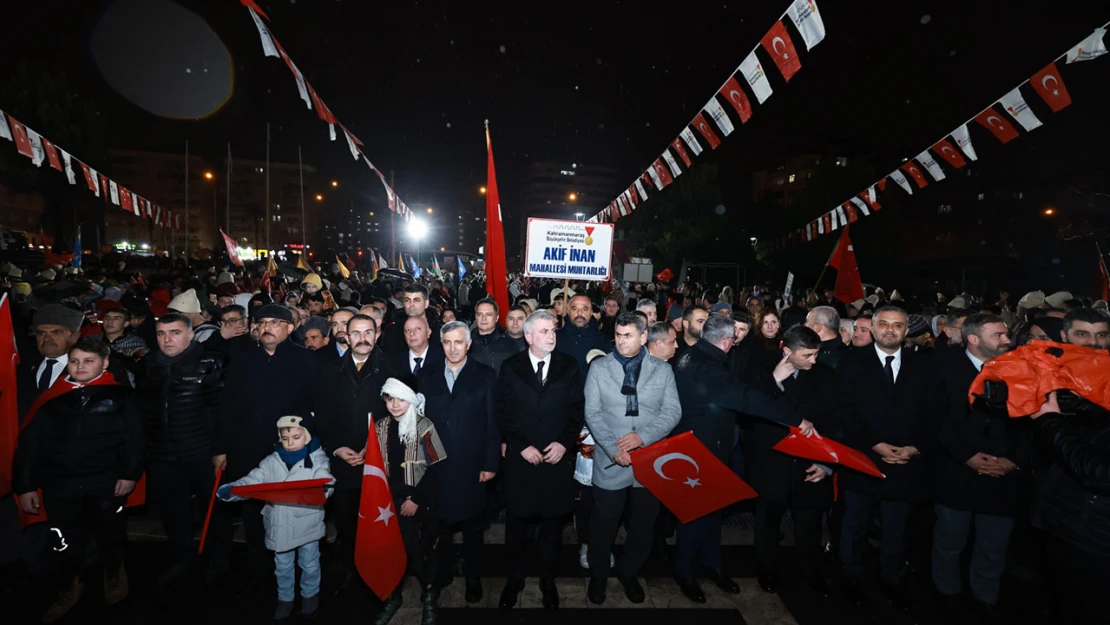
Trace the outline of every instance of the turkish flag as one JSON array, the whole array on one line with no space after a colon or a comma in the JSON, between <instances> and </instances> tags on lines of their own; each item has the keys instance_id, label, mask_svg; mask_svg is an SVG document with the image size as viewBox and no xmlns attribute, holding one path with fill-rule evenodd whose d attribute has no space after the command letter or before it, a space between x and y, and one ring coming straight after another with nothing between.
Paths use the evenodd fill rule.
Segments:
<instances>
[{"instance_id":1,"label":"turkish flag","mask_svg":"<svg viewBox=\"0 0 1110 625\"><path fill-rule=\"evenodd\" d=\"M980 124L989 130L1003 143L1007 143L1018 136L1017 132L1009 122L1004 119L1002 115L998 114L993 107L989 107L974 118Z\"/></svg>"},{"instance_id":2,"label":"turkish flag","mask_svg":"<svg viewBox=\"0 0 1110 625\"><path fill-rule=\"evenodd\" d=\"M1104 257L1103 257L1099 248L1098 253L1098 273L1093 294L1100 299L1104 301L1110 300L1110 273L1107 268ZM1 401L3 396L0 396Z\"/></svg>"},{"instance_id":3,"label":"turkish flag","mask_svg":"<svg viewBox=\"0 0 1110 625\"><path fill-rule=\"evenodd\" d=\"M486 221L485 263L486 283L490 295L497 302L500 322L504 323L509 307L506 251L502 213L496 176L495 163L490 134L487 126L485 130L487 145L487 166Z\"/></svg>"},{"instance_id":4,"label":"turkish flag","mask_svg":"<svg viewBox=\"0 0 1110 625\"><path fill-rule=\"evenodd\" d=\"M742 123L746 123L752 116L752 108L749 100L744 92L741 88L734 74L726 82L719 92L734 108L741 119Z\"/></svg>"},{"instance_id":5,"label":"turkish flag","mask_svg":"<svg viewBox=\"0 0 1110 625\"><path fill-rule=\"evenodd\" d=\"M711 146L714 149L720 145L720 140L716 134L712 129L705 118L703 113L699 112L695 117L692 124Z\"/></svg>"},{"instance_id":6,"label":"turkish flag","mask_svg":"<svg viewBox=\"0 0 1110 625\"><path fill-rule=\"evenodd\" d=\"M337 120L333 115L330 110L315 91L311 84L307 84L307 90L320 119L334 125L339 122Z\"/></svg>"},{"instance_id":7,"label":"turkish flag","mask_svg":"<svg viewBox=\"0 0 1110 625\"><path fill-rule=\"evenodd\" d=\"M99 196L99 189L97 180L89 166L82 162L78 161L87 183L90 189Z\"/></svg>"},{"instance_id":8,"label":"turkish flag","mask_svg":"<svg viewBox=\"0 0 1110 625\"><path fill-rule=\"evenodd\" d=\"M63 169L59 155L54 144L44 137L42 137L42 141L50 166L59 171L63 171Z\"/></svg>"},{"instance_id":9,"label":"turkish flag","mask_svg":"<svg viewBox=\"0 0 1110 625\"><path fill-rule=\"evenodd\" d=\"M671 144L671 147L676 151L686 167L691 167L691 160L680 138L676 138Z\"/></svg>"},{"instance_id":10,"label":"turkish flag","mask_svg":"<svg viewBox=\"0 0 1110 625\"><path fill-rule=\"evenodd\" d=\"M858 215L855 206L850 202L846 202L842 205L847 215L849 223L855 223L858 219Z\"/></svg>"},{"instance_id":11,"label":"turkish flag","mask_svg":"<svg viewBox=\"0 0 1110 625\"><path fill-rule=\"evenodd\" d=\"M831 224L831 213L823 214L822 221L825 233L829 233L832 231Z\"/></svg>"},{"instance_id":12,"label":"turkish flag","mask_svg":"<svg viewBox=\"0 0 1110 625\"><path fill-rule=\"evenodd\" d=\"M29 137L25 126L15 118L9 115L10 126L13 135L13 139L16 145L18 153L30 158L34 158L34 153L32 149Z\"/></svg>"},{"instance_id":13,"label":"turkish flag","mask_svg":"<svg viewBox=\"0 0 1110 625\"><path fill-rule=\"evenodd\" d=\"M1071 104L1071 99L1057 69L1055 61L1031 77L1030 82L1036 91L1053 110L1057 112Z\"/></svg>"},{"instance_id":14,"label":"turkish flag","mask_svg":"<svg viewBox=\"0 0 1110 625\"><path fill-rule=\"evenodd\" d=\"M375 427L370 425L365 452L363 474L354 559L359 574L371 589L380 599L385 600L401 581L406 570L407 558L388 480L386 474Z\"/></svg>"},{"instance_id":15,"label":"turkish flag","mask_svg":"<svg viewBox=\"0 0 1110 625\"><path fill-rule=\"evenodd\" d=\"M657 158L653 164L653 169L664 188L673 182L673 178L667 167L660 158Z\"/></svg>"},{"instance_id":16,"label":"turkish flag","mask_svg":"<svg viewBox=\"0 0 1110 625\"><path fill-rule=\"evenodd\" d=\"M942 139L932 147L932 150L955 168L962 168L966 163L962 156L951 144L947 139Z\"/></svg>"},{"instance_id":17,"label":"turkish flag","mask_svg":"<svg viewBox=\"0 0 1110 625\"><path fill-rule=\"evenodd\" d=\"M792 41L780 19L761 40L761 44L770 55L787 81L801 68L801 64Z\"/></svg>"},{"instance_id":18,"label":"turkish flag","mask_svg":"<svg viewBox=\"0 0 1110 625\"><path fill-rule=\"evenodd\" d=\"M835 299L846 304L859 300L865 297L858 266L849 234L849 228L845 227L841 237L829 260L829 266L837 270L837 277L834 292Z\"/></svg>"},{"instance_id":19,"label":"turkish flag","mask_svg":"<svg viewBox=\"0 0 1110 625\"><path fill-rule=\"evenodd\" d=\"M836 464L880 478L886 477L865 454L857 450L820 435L815 435L808 438L801 434L799 428L791 426L789 434L772 448L775 450L792 456L829 464Z\"/></svg>"},{"instance_id":20,"label":"turkish flag","mask_svg":"<svg viewBox=\"0 0 1110 625\"><path fill-rule=\"evenodd\" d=\"M885 191L887 177L884 176L881 180L878 181L876 185L879 191Z\"/></svg>"},{"instance_id":21,"label":"turkish flag","mask_svg":"<svg viewBox=\"0 0 1110 625\"><path fill-rule=\"evenodd\" d=\"M120 205L123 210L134 213L136 209L135 208L131 192L121 185L119 185L119 191Z\"/></svg>"},{"instance_id":22,"label":"turkish flag","mask_svg":"<svg viewBox=\"0 0 1110 625\"><path fill-rule=\"evenodd\" d=\"M878 202L871 199L869 192L865 191L866 192L861 193L859 197L874 211L881 210L882 206Z\"/></svg>"},{"instance_id":23,"label":"turkish flag","mask_svg":"<svg viewBox=\"0 0 1110 625\"><path fill-rule=\"evenodd\" d=\"M231 493L237 496L284 504L323 506L326 502L326 494L324 488L333 480L330 478L316 478L316 479L234 486L231 489Z\"/></svg>"},{"instance_id":24,"label":"turkish flag","mask_svg":"<svg viewBox=\"0 0 1110 625\"><path fill-rule=\"evenodd\" d=\"M15 339L15 334L8 294L0 294L0 494L11 491L13 460L18 438L19 426L17 395L17 367L20 361Z\"/></svg>"},{"instance_id":25,"label":"turkish flag","mask_svg":"<svg viewBox=\"0 0 1110 625\"><path fill-rule=\"evenodd\" d=\"M923 188L927 186L927 182L919 167L914 162L908 162L901 166L901 169L911 176L917 184L919 188Z\"/></svg>"},{"instance_id":26,"label":"turkish flag","mask_svg":"<svg viewBox=\"0 0 1110 625\"><path fill-rule=\"evenodd\" d=\"M235 241L220 229L220 231L231 263L238 266L243 266L243 263L238 254L238 247Z\"/></svg>"},{"instance_id":27,"label":"turkish flag","mask_svg":"<svg viewBox=\"0 0 1110 625\"><path fill-rule=\"evenodd\" d=\"M690 431L660 441L630 454L635 479L654 495L684 524L721 509L737 501L756 497L757 493L728 467L718 460Z\"/></svg>"}]
</instances>

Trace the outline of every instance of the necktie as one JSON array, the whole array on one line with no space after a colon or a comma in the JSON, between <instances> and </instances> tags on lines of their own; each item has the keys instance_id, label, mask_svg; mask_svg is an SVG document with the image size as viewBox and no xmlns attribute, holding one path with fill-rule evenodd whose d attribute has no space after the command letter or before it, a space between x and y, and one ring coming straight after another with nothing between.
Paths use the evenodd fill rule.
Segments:
<instances>
[{"instance_id":1,"label":"necktie","mask_svg":"<svg viewBox=\"0 0 1110 625\"><path fill-rule=\"evenodd\" d=\"M884 370L886 375L892 386L895 382L895 376L892 364L895 358L892 354L885 357L885 363Z\"/></svg>"},{"instance_id":2,"label":"necktie","mask_svg":"<svg viewBox=\"0 0 1110 625\"><path fill-rule=\"evenodd\" d=\"M536 373L538 382L541 387L544 385L544 379L543 370L545 363L544 361L539 361L537 364L537 368Z\"/></svg>"},{"instance_id":3,"label":"necktie","mask_svg":"<svg viewBox=\"0 0 1110 625\"><path fill-rule=\"evenodd\" d=\"M356 371L361 371L361 369L365 363L367 361L364 361L355 363L356 365Z\"/></svg>"},{"instance_id":4,"label":"necktie","mask_svg":"<svg viewBox=\"0 0 1110 625\"><path fill-rule=\"evenodd\" d=\"M414 360L415 364L412 372L415 376L419 373L423 359L422 357L415 357Z\"/></svg>"},{"instance_id":5,"label":"necktie","mask_svg":"<svg viewBox=\"0 0 1110 625\"><path fill-rule=\"evenodd\" d=\"M48 389L51 385L53 369L58 361L55 359L48 359L38 381L38 389L41 391Z\"/></svg>"}]
</instances>

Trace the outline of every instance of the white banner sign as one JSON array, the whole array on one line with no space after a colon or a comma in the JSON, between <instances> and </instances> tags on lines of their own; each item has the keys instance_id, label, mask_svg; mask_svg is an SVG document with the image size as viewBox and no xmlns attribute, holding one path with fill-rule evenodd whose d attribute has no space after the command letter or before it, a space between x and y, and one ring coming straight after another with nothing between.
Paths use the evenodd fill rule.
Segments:
<instances>
[{"instance_id":1,"label":"white banner sign","mask_svg":"<svg viewBox=\"0 0 1110 625\"><path fill-rule=\"evenodd\" d=\"M601 281L611 278L611 261L614 224L593 224L582 222L528 218L528 223L525 265L525 276Z\"/></svg>"}]
</instances>

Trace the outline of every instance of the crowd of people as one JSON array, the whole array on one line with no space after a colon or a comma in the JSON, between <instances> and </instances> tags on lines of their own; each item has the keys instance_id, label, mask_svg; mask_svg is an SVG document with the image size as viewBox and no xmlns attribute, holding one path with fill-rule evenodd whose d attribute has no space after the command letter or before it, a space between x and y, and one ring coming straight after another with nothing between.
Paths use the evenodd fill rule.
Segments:
<instances>
[{"instance_id":1,"label":"crowd of people","mask_svg":"<svg viewBox=\"0 0 1110 625\"><path fill-rule=\"evenodd\" d=\"M632 452L687 431L753 486L758 584L766 593L778 592L780 524L787 512L793 520L797 565L814 599L831 595L822 551L827 541L838 558L842 596L859 609L869 605L863 571L876 536L880 590L892 606L911 611L910 571L927 571L942 610L955 615L968 594L983 623L993 621L1012 534L1021 533L1043 547L1061 623L1101 623L1110 606L1097 587L1110 557L1106 410L1062 389L1032 415L1011 415L991 397L969 403L967 391L983 366L1016 345L1067 343L1089 347L1092 358L1110 349L1110 323L1105 302L1086 303L1065 292L983 302L967 294L910 299L880 290L849 304L819 291L786 300L765 286L739 289L685 282L626 285L510 278L511 307L504 312L484 291L483 278L368 276L332 264L292 279L206 265L136 269L123 260L115 267L89 271L0 267L15 323L19 356L19 434L11 486L28 529L3 534L31 574L56 573L60 590L42 620L57 621L81 600L87 545L95 541L103 566L105 602L118 603L129 594L124 556L126 509L140 487L164 525L169 550L156 587L167 590L197 567L196 523L216 490L204 561L207 583L221 586L235 569L256 585L277 584L276 622L315 615L321 603L321 542L334 527L335 593L361 583L354 562L368 431L375 430L394 504L381 515L400 524L410 573L422 584L422 623L435 624L439 591L452 582L458 558L469 604L483 599L484 531L503 514L510 563L499 606L514 607L524 586L530 535L538 547L542 604L558 608L558 555L565 523L573 522L582 567L589 570L588 601L603 606L611 574L633 604L646 600L638 575L652 555L672 561L676 585L691 602L707 601L698 579L739 594L721 550L723 510L680 524L633 475ZM773 449L794 427L803 436L827 436L864 452L886 474L884 479L783 454ZM266 502L237 495L232 487L315 478L329 481L327 507ZM399 586L384 603L374 622L386 625L404 604ZM245 560L232 564L235 519L244 526ZM69 548L27 549L44 534ZM298 610L293 567L301 567ZM613 549L621 525L625 543Z\"/></svg>"}]
</instances>

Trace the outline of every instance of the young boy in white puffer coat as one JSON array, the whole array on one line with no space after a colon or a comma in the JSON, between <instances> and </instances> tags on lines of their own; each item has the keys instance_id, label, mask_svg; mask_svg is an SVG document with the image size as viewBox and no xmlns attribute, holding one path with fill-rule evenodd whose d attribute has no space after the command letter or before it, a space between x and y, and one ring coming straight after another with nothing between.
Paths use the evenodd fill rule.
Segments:
<instances>
[{"instance_id":1,"label":"young boy in white puffer coat","mask_svg":"<svg viewBox=\"0 0 1110 625\"><path fill-rule=\"evenodd\" d=\"M294 567L298 560L301 571L301 616L312 619L317 613L321 578L319 542L325 535L324 506L318 506L267 502L262 512L266 547L275 552L275 572L277 583L278 601L274 616L275 623L291 619L294 604L295 574ZM263 459L258 467L239 480L220 486L216 495L223 501L236 501L244 499L229 492L233 486L329 478L334 483L326 453L303 425L300 416L284 416L277 421L279 439L274 453ZM333 489L325 488L326 493L329 497Z\"/></svg>"}]
</instances>

